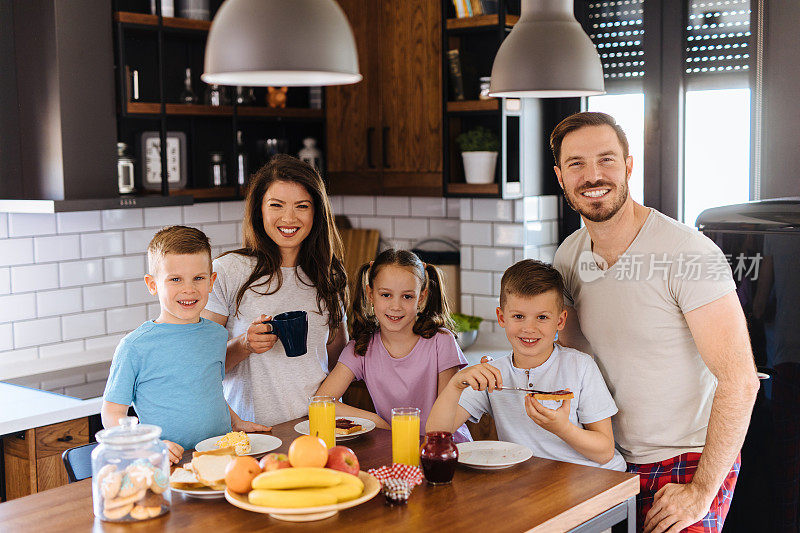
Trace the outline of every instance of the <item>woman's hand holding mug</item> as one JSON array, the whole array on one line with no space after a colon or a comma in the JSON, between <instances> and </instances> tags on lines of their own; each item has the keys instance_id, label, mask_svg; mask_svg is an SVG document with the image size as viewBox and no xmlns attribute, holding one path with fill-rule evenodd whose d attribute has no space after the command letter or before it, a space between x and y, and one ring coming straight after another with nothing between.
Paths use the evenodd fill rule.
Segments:
<instances>
[{"instance_id":1,"label":"woman's hand holding mug","mask_svg":"<svg viewBox=\"0 0 800 533\"><path fill-rule=\"evenodd\" d=\"M270 316L262 315L253 321L244 335L244 346L248 352L260 354L269 351L274 346L278 339L277 335L271 333L272 329L271 325L262 323L273 318Z\"/></svg>"}]
</instances>

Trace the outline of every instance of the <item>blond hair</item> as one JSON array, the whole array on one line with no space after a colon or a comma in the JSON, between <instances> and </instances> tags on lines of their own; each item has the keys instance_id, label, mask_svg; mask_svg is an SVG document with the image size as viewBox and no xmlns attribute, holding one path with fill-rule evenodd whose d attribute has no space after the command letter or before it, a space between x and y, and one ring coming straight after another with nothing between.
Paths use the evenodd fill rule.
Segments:
<instances>
[{"instance_id":1,"label":"blond hair","mask_svg":"<svg viewBox=\"0 0 800 533\"><path fill-rule=\"evenodd\" d=\"M151 240L147 249L148 269L149 275L155 275L162 260L168 254L207 254L209 263L209 273L212 269L211 256L211 250L208 238L200 229L179 225L165 227L158 231Z\"/></svg>"}]
</instances>

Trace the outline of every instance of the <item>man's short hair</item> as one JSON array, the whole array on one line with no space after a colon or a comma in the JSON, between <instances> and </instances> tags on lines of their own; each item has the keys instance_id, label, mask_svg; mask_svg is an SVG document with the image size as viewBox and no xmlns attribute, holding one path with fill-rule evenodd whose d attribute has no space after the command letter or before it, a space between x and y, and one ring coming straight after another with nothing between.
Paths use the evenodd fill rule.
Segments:
<instances>
[{"instance_id":1,"label":"man's short hair","mask_svg":"<svg viewBox=\"0 0 800 533\"><path fill-rule=\"evenodd\" d=\"M514 295L525 297L532 297L555 290L558 296L559 310L563 310L563 302L564 284L562 276L555 268L548 264L537 260L526 259L516 263L507 269L501 278L500 305L503 309L508 295Z\"/></svg>"},{"instance_id":2,"label":"man's short hair","mask_svg":"<svg viewBox=\"0 0 800 533\"><path fill-rule=\"evenodd\" d=\"M556 166L560 168L561 145L566 135L581 128L588 126L601 126L605 125L611 127L617 136L623 151L623 158L627 159L629 152L629 144L625 133L612 116L601 112L580 112L569 116L562 120L554 129L550 137L550 146L552 151Z\"/></svg>"},{"instance_id":3,"label":"man's short hair","mask_svg":"<svg viewBox=\"0 0 800 533\"><path fill-rule=\"evenodd\" d=\"M196 254L203 253L207 254L209 261L209 273L211 269L211 250L208 238L200 229L179 225L165 227L158 231L151 240L147 248L148 268L149 275L154 275L162 259L168 254Z\"/></svg>"}]
</instances>

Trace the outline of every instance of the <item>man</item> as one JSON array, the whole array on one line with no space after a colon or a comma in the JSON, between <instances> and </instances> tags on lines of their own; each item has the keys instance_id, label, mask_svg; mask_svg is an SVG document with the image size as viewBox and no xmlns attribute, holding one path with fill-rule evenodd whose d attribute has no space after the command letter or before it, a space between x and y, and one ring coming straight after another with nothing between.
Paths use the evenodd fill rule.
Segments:
<instances>
[{"instance_id":1,"label":"man","mask_svg":"<svg viewBox=\"0 0 800 533\"><path fill-rule=\"evenodd\" d=\"M627 187L633 164L625 134L612 117L602 113L578 113L563 120L551 134L556 176L570 206L579 213L586 225L564 240L553 261L565 280L568 322L558 341L594 355L620 411L612 419L617 446L628 463L628 472L640 473L639 524L645 532L720 531L729 507L739 468L739 452L748 426L751 410L759 387L743 312L736 296L730 268L720 250L704 235L632 200Z\"/></svg>"}]
</instances>

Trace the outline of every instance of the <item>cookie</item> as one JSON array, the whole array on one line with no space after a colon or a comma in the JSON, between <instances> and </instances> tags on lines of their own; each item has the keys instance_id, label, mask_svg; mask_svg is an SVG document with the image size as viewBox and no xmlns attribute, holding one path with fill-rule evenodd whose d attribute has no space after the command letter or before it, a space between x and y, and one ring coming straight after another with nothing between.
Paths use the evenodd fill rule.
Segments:
<instances>
[{"instance_id":1,"label":"cookie","mask_svg":"<svg viewBox=\"0 0 800 533\"><path fill-rule=\"evenodd\" d=\"M133 502L128 504L110 509L104 509L104 515L107 519L112 520L119 520L123 518L129 514L132 510L134 506Z\"/></svg>"},{"instance_id":2,"label":"cookie","mask_svg":"<svg viewBox=\"0 0 800 533\"><path fill-rule=\"evenodd\" d=\"M104 478L111 473L116 472L117 468L115 465L108 464L101 468L94 477L97 483L102 483Z\"/></svg>"},{"instance_id":3,"label":"cookie","mask_svg":"<svg viewBox=\"0 0 800 533\"><path fill-rule=\"evenodd\" d=\"M162 508L159 504L159 506L153 507L148 507L146 508L148 511L151 518L158 516L162 513Z\"/></svg>"},{"instance_id":4,"label":"cookie","mask_svg":"<svg viewBox=\"0 0 800 533\"><path fill-rule=\"evenodd\" d=\"M150 519L150 516L148 508L139 505L135 505L130 512L131 518L137 520L141 520Z\"/></svg>"},{"instance_id":5,"label":"cookie","mask_svg":"<svg viewBox=\"0 0 800 533\"><path fill-rule=\"evenodd\" d=\"M105 500L104 505L104 509L108 510L113 509L119 507L127 506L129 504L133 504L141 499L145 496L146 492L145 490L141 490L140 492L127 497L118 497L114 499L109 499Z\"/></svg>"},{"instance_id":6,"label":"cookie","mask_svg":"<svg viewBox=\"0 0 800 533\"><path fill-rule=\"evenodd\" d=\"M165 475L163 471L159 469L154 469L152 479L150 486L150 488L154 493L159 494L163 493L168 488L169 482L169 478Z\"/></svg>"},{"instance_id":7,"label":"cookie","mask_svg":"<svg viewBox=\"0 0 800 533\"><path fill-rule=\"evenodd\" d=\"M117 472L106 473L100 482L100 491L104 499L108 500L115 498L119 495L123 478L123 474Z\"/></svg>"},{"instance_id":8,"label":"cookie","mask_svg":"<svg viewBox=\"0 0 800 533\"><path fill-rule=\"evenodd\" d=\"M144 507L160 507L163 502L164 502L164 498L159 494L155 494L151 491L147 491L144 497L136 502L137 505Z\"/></svg>"}]
</instances>

